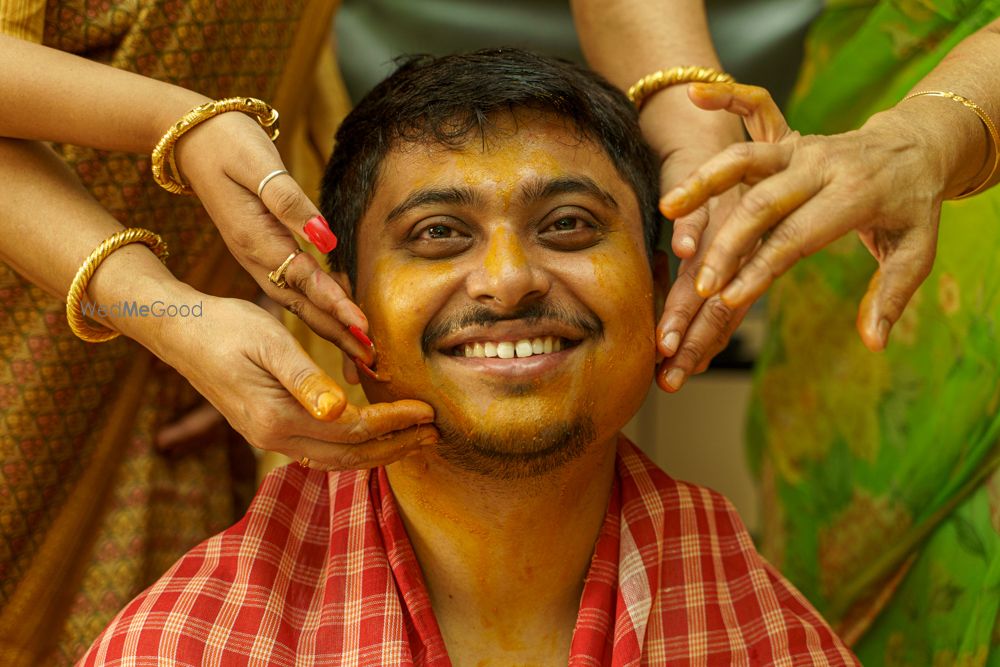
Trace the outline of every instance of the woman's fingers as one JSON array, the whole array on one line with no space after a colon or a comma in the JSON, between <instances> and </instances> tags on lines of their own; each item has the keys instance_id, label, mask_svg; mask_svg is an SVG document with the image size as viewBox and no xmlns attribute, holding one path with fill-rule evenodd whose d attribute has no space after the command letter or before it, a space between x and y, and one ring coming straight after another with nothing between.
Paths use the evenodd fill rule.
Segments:
<instances>
[{"instance_id":1,"label":"woman's fingers","mask_svg":"<svg viewBox=\"0 0 1000 667\"><path fill-rule=\"evenodd\" d=\"M266 183L260 193L261 201L281 223L294 233L304 238L325 254L336 248L337 240L326 221L312 202L305 194L296 181L286 174L282 174L273 178ZM276 167L261 175L261 181L282 167L271 165Z\"/></svg>"},{"instance_id":2,"label":"woman's fingers","mask_svg":"<svg viewBox=\"0 0 1000 667\"><path fill-rule=\"evenodd\" d=\"M315 419L327 422L333 421L340 417L347 406L346 397L341 387L321 369L314 362L291 335L283 328L279 333L257 340L256 358L254 362L276 379Z\"/></svg>"},{"instance_id":3,"label":"woman's fingers","mask_svg":"<svg viewBox=\"0 0 1000 667\"><path fill-rule=\"evenodd\" d=\"M675 354L688 327L706 300L698 294L694 287L695 271L696 263L690 260L681 261L676 279L670 287L657 331L657 350L665 357L671 357Z\"/></svg>"},{"instance_id":4,"label":"woman's fingers","mask_svg":"<svg viewBox=\"0 0 1000 667\"><path fill-rule=\"evenodd\" d=\"M779 109L766 89L756 86L732 83L695 83L688 86L689 99L702 109L709 110L724 110L741 116L753 142L776 143L793 133Z\"/></svg>"},{"instance_id":5,"label":"woman's fingers","mask_svg":"<svg viewBox=\"0 0 1000 667\"><path fill-rule=\"evenodd\" d=\"M434 426L422 425L395 432L386 438L373 440L359 444L337 445L329 442L311 439L304 439L295 444L309 459L308 468L326 471L364 469L387 465L428 447L432 447L440 441L440 436Z\"/></svg>"},{"instance_id":6,"label":"woman's fingers","mask_svg":"<svg viewBox=\"0 0 1000 667\"><path fill-rule=\"evenodd\" d=\"M412 400L359 406L347 405L340 417L331 424L307 423L306 430L290 441L297 457L306 456L316 463L309 466L327 470L363 469L390 463L422 448L436 444L441 438L432 424L434 417L433 408L424 402Z\"/></svg>"},{"instance_id":7,"label":"woman's fingers","mask_svg":"<svg viewBox=\"0 0 1000 667\"><path fill-rule=\"evenodd\" d=\"M706 203L695 210L691 213L675 219L673 223L673 228L671 242L671 248L677 257L683 259L693 257L696 253L703 234L709 223L710 217L708 204Z\"/></svg>"},{"instance_id":8,"label":"woman's fingers","mask_svg":"<svg viewBox=\"0 0 1000 667\"><path fill-rule=\"evenodd\" d=\"M740 183L753 185L787 168L792 152L791 146L786 145L741 143L732 145L706 162L660 200L660 209L664 216L674 219L687 215L701 206L711 197L719 195Z\"/></svg>"},{"instance_id":9,"label":"woman's fingers","mask_svg":"<svg viewBox=\"0 0 1000 667\"><path fill-rule=\"evenodd\" d=\"M308 253L300 252L293 257L283 273L286 287L271 286L268 295L304 321L320 336L334 343L352 358L359 358L368 365L373 364L375 357L373 345L364 333L368 326L367 319L356 304L352 302L342 286Z\"/></svg>"},{"instance_id":10,"label":"woman's fingers","mask_svg":"<svg viewBox=\"0 0 1000 667\"><path fill-rule=\"evenodd\" d=\"M765 180L745 193L736 207L709 244L695 282L696 290L705 298L715 294L727 285L740 266L741 260L770 229L783 220L782 229L775 229L783 248L793 244L800 248L808 235L816 234L812 228L802 228L802 223L792 223L784 218L819 192L823 186L822 175L809 170L790 169Z\"/></svg>"},{"instance_id":11,"label":"woman's fingers","mask_svg":"<svg viewBox=\"0 0 1000 667\"><path fill-rule=\"evenodd\" d=\"M709 196L716 195L739 182L752 184L786 167L789 151L761 150L760 144L736 144L706 164L661 200L661 210L669 219L688 214L702 204ZM768 92L760 87L726 83L711 84L691 84L688 89L689 98L699 107L708 110L725 110L741 116L752 139L763 144L777 144L787 137L798 136L790 128Z\"/></svg>"},{"instance_id":12,"label":"woman's fingers","mask_svg":"<svg viewBox=\"0 0 1000 667\"><path fill-rule=\"evenodd\" d=\"M852 217L857 213L846 209L837 209L829 203L830 198L821 196L811 200L779 222L754 252L747 257L738 272L721 291L721 297L726 304L732 307L739 307L751 304L762 295L775 279L786 272L799 260L814 253L843 235L850 229Z\"/></svg>"},{"instance_id":13,"label":"woman's fingers","mask_svg":"<svg viewBox=\"0 0 1000 667\"><path fill-rule=\"evenodd\" d=\"M871 351L882 351L887 344L891 328L898 320L915 292L931 272L936 252L936 225L924 225L913 229L902 242L886 254L872 278L858 310L857 329L864 343Z\"/></svg>"},{"instance_id":14,"label":"woman's fingers","mask_svg":"<svg viewBox=\"0 0 1000 667\"><path fill-rule=\"evenodd\" d=\"M706 299L689 326L674 356L662 362L656 375L656 380L661 389L671 393L678 391L690 376L704 370L713 357L726 346L732 333L736 329L748 310L749 306L733 309L716 296Z\"/></svg>"}]
</instances>

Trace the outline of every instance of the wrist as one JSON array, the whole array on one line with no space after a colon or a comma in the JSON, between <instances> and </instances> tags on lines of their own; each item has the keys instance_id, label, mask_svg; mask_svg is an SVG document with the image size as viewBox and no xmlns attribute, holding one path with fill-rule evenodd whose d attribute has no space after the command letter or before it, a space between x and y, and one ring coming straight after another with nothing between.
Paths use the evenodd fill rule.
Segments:
<instances>
[{"instance_id":1,"label":"wrist","mask_svg":"<svg viewBox=\"0 0 1000 667\"><path fill-rule=\"evenodd\" d=\"M211 99L201 94L178 86L168 85L164 92L161 102L157 107L157 113L152 116L146 139L148 149L144 151L149 154L167 131L188 112Z\"/></svg>"},{"instance_id":2,"label":"wrist","mask_svg":"<svg viewBox=\"0 0 1000 667\"><path fill-rule=\"evenodd\" d=\"M176 328L181 324L180 320L192 317L200 317L203 311L203 294L175 278L170 272L148 248L137 244L132 244L123 247L109 255L95 273L87 289L88 297L98 311L95 320L138 342L162 359L169 357L168 343L178 338Z\"/></svg>"},{"instance_id":3,"label":"wrist","mask_svg":"<svg viewBox=\"0 0 1000 667\"><path fill-rule=\"evenodd\" d=\"M909 149L919 153L923 172L927 175L930 186L934 188L933 194L941 199L953 199L975 186L983 178L982 123L975 114L953 101L939 98L919 97L901 102L894 107L874 115L861 128L862 132L892 134Z\"/></svg>"},{"instance_id":4,"label":"wrist","mask_svg":"<svg viewBox=\"0 0 1000 667\"><path fill-rule=\"evenodd\" d=\"M733 143L745 141L740 118L724 111L708 111L698 108L687 96L687 85L676 85L659 91L646 101L641 110L639 121L644 136L659 158L661 163L680 157L693 162L692 169Z\"/></svg>"}]
</instances>

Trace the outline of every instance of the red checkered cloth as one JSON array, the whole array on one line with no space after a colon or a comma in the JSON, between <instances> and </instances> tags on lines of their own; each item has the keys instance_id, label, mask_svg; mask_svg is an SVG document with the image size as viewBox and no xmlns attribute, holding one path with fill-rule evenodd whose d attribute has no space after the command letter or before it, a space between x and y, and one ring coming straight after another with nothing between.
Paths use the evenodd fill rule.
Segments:
<instances>
[{"instance_id":1,"label":"red checkered cloth","mask_svg":"<svg viewBox=\"0 0 1000 667\"><path fill-rule=\"evenodd\" d=\"M269 475L246 516L237 525L197 546L115 618L80 662L84 665L451 665L424 582L384 470L325 473L291 465ZM859 665L809 603L756 553L749 536L728 500L709 490L671 479L623 437L618 448L615 485L584 586L569 662L571 666L623 665Z\"/></svg>"}]
</instances>

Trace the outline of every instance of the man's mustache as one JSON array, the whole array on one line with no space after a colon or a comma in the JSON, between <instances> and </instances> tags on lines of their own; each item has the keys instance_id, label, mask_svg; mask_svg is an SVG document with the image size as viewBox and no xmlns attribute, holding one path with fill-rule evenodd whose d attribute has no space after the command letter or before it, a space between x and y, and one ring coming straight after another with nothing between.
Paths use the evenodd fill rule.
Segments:
<instances>
[{"instance_id":1,"label":"man's mustache","mask_svg":"<svg viewBox=\"0 0 1000 667\"><path fill-rule=\"evenodd\" d=\"M534 302L514 312L498 313L488 307L480 305L471 305L439 322L430 324L424 331L421 341L422 350L426 355L433 351L438 340L470 327L483 327L507 321L522 321L526 324L532 325L541 322L557 322L580 331L584 336L603 337L604 330L603 323L594 313L587 309L577 312L546 302Z\"/></svg>"}]
</instances>

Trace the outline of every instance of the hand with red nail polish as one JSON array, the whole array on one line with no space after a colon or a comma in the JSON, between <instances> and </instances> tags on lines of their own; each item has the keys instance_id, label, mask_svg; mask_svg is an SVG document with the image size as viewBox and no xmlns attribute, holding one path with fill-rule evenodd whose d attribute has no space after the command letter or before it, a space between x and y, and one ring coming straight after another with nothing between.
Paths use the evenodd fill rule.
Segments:
<instances>
[{"instance_id":1,"label":"hand with red nail polish","mask_svg":"<svg viewBox=\"0 0 1000 667\"><path fill-rule=\"evenodd\" d=\"M163 324L151 346L158 356L181 372L214 408L203 408L163 432L158 441L164 447L192 446L206 432L228 421L250 444L267 451L277 451L297 461L307 456L310 468L326 470L363 469L391 463L436 442L433 407L420 401L406 400L362 406L349 405L343 389L311 359L285 327L259 307L246 301L196 294L203 303L204 317L181 321L180 317ZM181 286L187 301L195 300L191 287ZM212 340L212 346L197 343ZM357 367L367 368L360 359Z\"/></svg>"},{"instance_id":2,"label":"hand with red nail polish","mask_svg":"<svg viewBox=\"0 0 1000 667\"><path fill-rule=\"evenodd\" d=\"M232 254L254 278L268 297L300 318L317 335L334 343L346 353L349 359L360 358L371 367L376 354L366 335L368 322L343 285L327 269L321 255L336 251L338 240L327 221L291 175L282 172L284 167L271 139L251 117L238 113L225 113L206 121L187 134L176 144L175 155L181 175L191 185L211 216ZM316 252L297 252L300 247Z\"/></svg>"}]
</instances>

